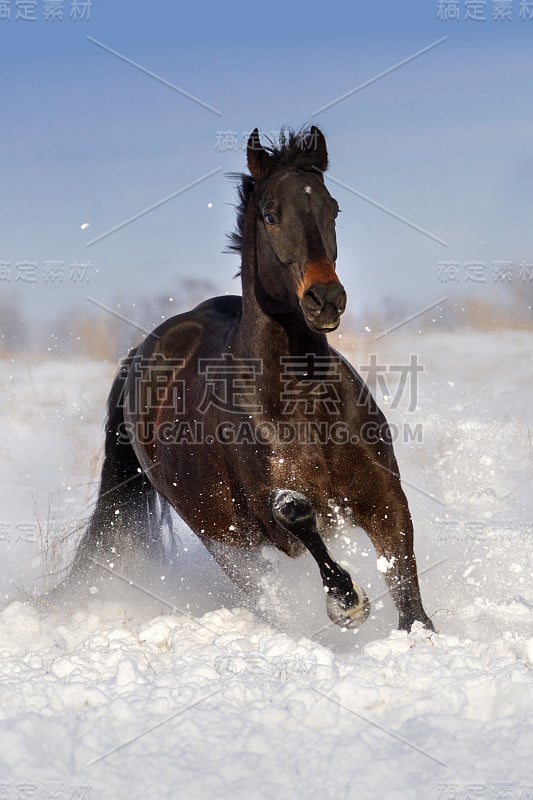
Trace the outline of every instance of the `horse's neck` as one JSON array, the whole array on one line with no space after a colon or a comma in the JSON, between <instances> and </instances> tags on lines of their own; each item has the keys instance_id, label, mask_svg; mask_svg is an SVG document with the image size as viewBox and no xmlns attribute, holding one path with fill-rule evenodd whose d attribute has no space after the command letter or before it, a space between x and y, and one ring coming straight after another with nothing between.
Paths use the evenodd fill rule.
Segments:
<instances>
[{"instance_id":1,"label":"horse's neck","mask_svg":"<svg viewBox=\"0 0 533 800\"><path fill-rule=\"evenodd\" d=\"M321 356L330 352L325 335L312 334L298 310L281 315L267 313L253 292L247 293L243 284L243 307L242 314L234 335L234 353L248 357L254 357L279 363L280 357L288 355L295 356L313 353Z\"/></svg>"}]
</instances>

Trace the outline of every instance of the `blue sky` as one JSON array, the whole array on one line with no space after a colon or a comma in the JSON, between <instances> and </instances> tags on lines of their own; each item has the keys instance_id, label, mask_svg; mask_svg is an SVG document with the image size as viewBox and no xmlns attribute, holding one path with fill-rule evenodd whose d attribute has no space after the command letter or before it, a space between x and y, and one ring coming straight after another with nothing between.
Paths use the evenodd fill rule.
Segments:
<instances>
[{"instance_id":1,"label":"blue sky","mask_svg":"<svg viewBox=\"0 0 533 800\"><path fill-rule=\"evenodd\" d=\"M465 20L467 0L461 0L459 21L440 21L434 0L289 4L205 3L192 6L162 1L151 7L144 3L94 0L89 21L69 19L70 0L65 0L63 21L43 22L45 0L36 0L36 22L15 20L16 2L11 0L11 20L0 20L2 122L0 262L10 265L10 281L0 279L0 289L34 317L50 317L68 307L86 307L88 294L107 304L127 307L142 295L175 294L183 276L209 278L223 291L238 291L235 256L222 254L233 220L234 187L223 174L244 168L243 135L257 125L264 132L315 121L327 135L331 163L329 187L341 205L338 270L347 289L354 316L386 296L417 307L443 295L472 290L487 298L505 290L493 279L494 262L513 262L515 282L520 261L533 261L533 234L530 220L533 155L532 51L533 20L519 18L521 0L512 2L513 20L493 20L494 0L486 2L486 21ZM89 241L217 168L218 173L89 248ZM312 112L444 37L446 41L318 115ZM91 42L89 36L219 110L220 116L178 93ZM469 260L487 264L484 283L464 282ZM35 282L16 279L15 261L37 263ZM63 281L44 281L45 261L64 262ZM69 270L72 262L92 262L87 283L75 281ZM442 281L441 260L459 263L458 281ZM237 139L236 150L223 150L219 144L223 131ZM399 215L443 242L445 246L398 220ZM394 216L364 200L361 195L392 211Z\"/></svg>"}]
</instances>

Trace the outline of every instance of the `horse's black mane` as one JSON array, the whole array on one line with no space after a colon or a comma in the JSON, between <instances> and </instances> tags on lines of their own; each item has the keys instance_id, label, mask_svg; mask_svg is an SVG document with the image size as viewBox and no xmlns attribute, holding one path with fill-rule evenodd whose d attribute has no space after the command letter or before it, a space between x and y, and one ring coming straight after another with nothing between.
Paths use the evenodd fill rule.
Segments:
<instances>
[{"instance_id":1,"label":"horse's black mane","mask_svg":"<svg viewBox=\"0 0 533 800\"><path fill-rule=\"evenodd\" d=\"M272 160L272 168L274 169L280 166L305 170L316 170L315 162L316 154L314 148L305 146L313 137L312 129L301 129L297 131L282 129L279 133L278 142L268 139L269 144L264 146ZM228 176L238 181L238 203L236 207L236 229L228 235L229 241L227 251L240 253L242 249L244 223L247 206L255 184L254 178L246 173L230 173Z\"/></svg>"},{"instance_id":2,"label":"horse's black mane","mask_svg":"<svg viewBox=\"0 0 533 800\"><path fill-rule=\"evenodd\" d=\"M238 203L236 206L236 225L235 230L228 234L229 243L227 247L227 252L232 252L241 253L242 249L244 224L246 211L249 199L252 193L255 182L253 177L245 173L230 173L229 177L233 178L239 182L237 190L238 194Z\"/></svg>"}]
</instances>

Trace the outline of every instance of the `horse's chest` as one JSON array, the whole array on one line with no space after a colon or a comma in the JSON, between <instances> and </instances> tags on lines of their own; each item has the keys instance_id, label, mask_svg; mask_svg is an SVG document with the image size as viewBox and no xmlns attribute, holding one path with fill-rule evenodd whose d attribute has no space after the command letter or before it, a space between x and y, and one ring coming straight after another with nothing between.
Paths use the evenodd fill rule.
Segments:
<instances>
[{"instance_id":1,"label":"horse's chest","mask_svg":"<svg viewBox=\"0 0 533 800\"><path fill-rule=\"evenodd\" d=\"M323 492L327 492L330 484L330 466L327 458L322 448L309 444L305 446L278 446L268 459L268 470L271 485L275 486L293 488L303 491L308 487L319 489Z\"/></svg>"}]
</instances>

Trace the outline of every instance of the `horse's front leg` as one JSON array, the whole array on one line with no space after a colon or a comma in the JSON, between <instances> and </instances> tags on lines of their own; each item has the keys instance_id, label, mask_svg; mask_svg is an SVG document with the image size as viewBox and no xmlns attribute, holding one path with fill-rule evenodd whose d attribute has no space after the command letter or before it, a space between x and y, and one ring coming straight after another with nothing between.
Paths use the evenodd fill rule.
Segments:
<instances>
[{"instance_id":1,"label":"horse's front leg","mask_svg":"<svg viewBox=\"0 0 533 800\"><path fill-rule=\"evenodd\" d=\"M275 522L287 532L296 537L309 551L317 563L327 596L326 605L328 615L333 622L342 627L356 627L365 621L370 611L370 605L367 597L362 588L354 584L349 574L332 559L318 531L316 512L308 498L299 492L287 489L277 489L271 493L269 499L271 511Z\"/></svg>"},{"instance_id":2,"label":"horse's front leg","mask_svg":"<svg viewBox=\"0 0 533 800\"><path fill-rule=\"evenodd\" d=\"M434 630L434 626L423 608L418 579L416 562L413 545L413 526L406 498L398 478L395 478L373 508L360 514L356 513L357 521L366 531L376 551L378 558L383 556L386 560L384 576L388 587L399 613L399 629L409 630L415 621L420 621L427 629ZM377 486L379 478L384 479L382 475L376 477Z\"/></svg>"}]
</instances>

